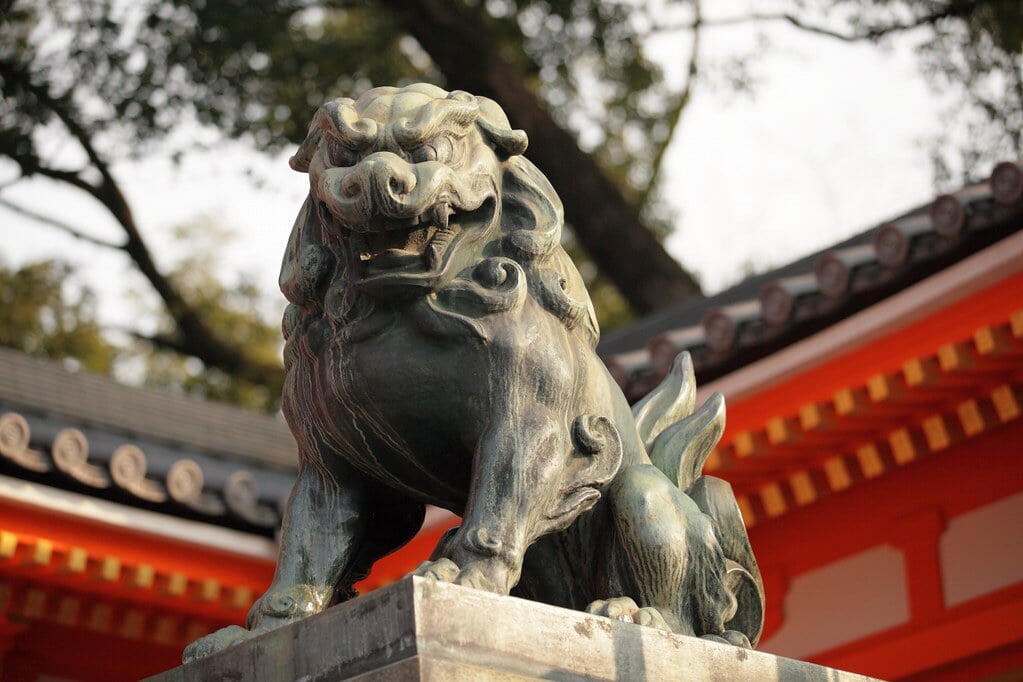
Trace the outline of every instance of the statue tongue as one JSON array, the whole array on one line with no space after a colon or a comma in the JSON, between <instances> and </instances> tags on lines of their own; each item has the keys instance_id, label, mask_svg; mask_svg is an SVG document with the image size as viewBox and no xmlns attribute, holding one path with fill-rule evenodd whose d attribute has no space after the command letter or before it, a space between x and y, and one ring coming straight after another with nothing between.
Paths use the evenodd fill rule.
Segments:
<instances>
[{"instance_id":1,"label":"statue tongue","mask_svg":"<svg viewBox=\"0 0 1023 682\"><path fill-rule=\"evenodd\" d=\"M422 255L420 254L399 249L389 249L381 253L372 256L369 263L372 268L377 269L396 269L423 263Z\"/></svg>"},{"instance_id":2,"label":"statue tongue","mask_svg":"<svg viewBox=\"0 0 1023 682\"><path fill-rule=\"evenodd\" d=\"M372 262L373 266L389 268L406 266L414 262L419 262L431 239L438 229L430 224L416 229L404 230L399 229L365 234L367 250L360 255L361 260Z\"/></svg>"}]
</instances>

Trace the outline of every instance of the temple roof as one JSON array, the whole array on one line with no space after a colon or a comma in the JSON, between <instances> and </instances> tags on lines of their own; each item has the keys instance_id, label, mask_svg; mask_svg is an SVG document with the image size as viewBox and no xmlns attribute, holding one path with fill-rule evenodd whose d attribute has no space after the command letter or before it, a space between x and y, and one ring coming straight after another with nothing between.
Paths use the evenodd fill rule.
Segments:
<instances>
[{"instance_id":1,"label":"temple roof","mask_svg":"<svg viewBox=\"0 0 1023 682\"><path fill-rule=\"evenodd\" d=\"M699 384L709 382L818 332L918 282L1023 228L1023 165L1005 161L996 166L988 180L970 184L851 237L842 242L765 273L750 277L716 295L689 301L644 318L604 337L597 350L631 402L640 399L666 375L675 356L682 351L691 352Z\"/></svg>"},{"instance_id":2,"label":"temple roof","mask_svg":"<svg viewBox=\"0 0 1023 682\"><path fill-rule=\"evenodd\" d=\"M295 444L283 419L192 398L164 390L123 385L111 379L0 348L0 472L188 518L194 518L268 534L280 523L280 509L298 469Z\"/></svg>"}]
</instances>

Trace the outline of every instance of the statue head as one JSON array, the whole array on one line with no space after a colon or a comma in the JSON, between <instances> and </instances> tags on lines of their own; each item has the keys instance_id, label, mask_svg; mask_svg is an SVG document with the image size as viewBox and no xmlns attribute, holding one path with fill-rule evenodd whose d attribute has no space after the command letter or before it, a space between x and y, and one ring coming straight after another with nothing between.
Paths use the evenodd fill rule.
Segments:
<instances>
[{"instance_id":1,"label":"statue head","mask_svg":"<svg viewBox=\"0 0 1023 682\"><path fill-rule=\"evenodd\" d=\"M492 100L460 91L448 92L431 84L372 88L357 99L341 98L327 102L315 113L307 137L291 160L292 168L309 174L311 192L296 222L282 266L280 286L296 309L290 311L294 325L302 310L324 316L337 327L366 316L373 308L402 305L445 288L451 281L488 258L505 257L523 265L530 290L559 315L586 319L595 341L596 326L583 285L560 245L563 211L561 202L543 174L522 155L528 145L525 132L512 129L502 109Z\"/></svg>"}]
</instances>

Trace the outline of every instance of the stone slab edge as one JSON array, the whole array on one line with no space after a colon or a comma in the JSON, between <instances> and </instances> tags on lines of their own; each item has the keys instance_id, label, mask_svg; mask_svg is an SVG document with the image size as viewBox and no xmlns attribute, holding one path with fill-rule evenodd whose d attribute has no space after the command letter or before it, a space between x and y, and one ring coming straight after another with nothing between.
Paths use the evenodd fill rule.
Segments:
<instances>
[{"instance_id":1,"label":"stone slab edge","mask_svg":"<svg viewBox=\"0 0 1023 682\"><path fill-rule=\"evenodd\" d=\"M511 597L504 597L420 578L408 578L294 624L266 634L202 660L149 678L155 682L176 682L188 680L302 680L306 682L349 679L372 680L468 679L507 680L538 678L553 680L731 680L744 679L825 682L862 682L873 679L786 658L679 635Z\"/></svg>"}]
</instances>

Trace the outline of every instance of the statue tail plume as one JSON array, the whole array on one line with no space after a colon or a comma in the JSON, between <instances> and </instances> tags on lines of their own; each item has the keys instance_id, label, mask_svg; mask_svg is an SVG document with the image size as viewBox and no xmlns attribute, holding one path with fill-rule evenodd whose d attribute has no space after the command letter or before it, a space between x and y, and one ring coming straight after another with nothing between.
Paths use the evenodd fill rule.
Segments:
<instances>
[{"instance_id":1,"label":"statue tail plume","mask_svg":"<svg viewBox=\"0 0 1023 682\"><path fill-rule=\"evenodd\" d=\"M705 462L723 434L725 423L725 401L720 393L713 393L699 409L694 410L696 389L692 360L688 353L683 352L675 359L671 371L661 384L632 408L638 431L654 466L693 500L703 513L712 519L716 537L725 558L726 572L724 579L728 591L735 599L735 608L728 616L724 628L741 632L755 645L762 631L764 615L764 593L761 575L750 545L741 513L730 485L724 480L702 474Z\"/></svg>"},{"instance_id":2,"label":"statue tail plume","mask_svg":"<svg viewBox=\"0 0 1023 682\"><path fill-rule=\"evenodd\" d=\"M706 460L723 433L725 422L725 403L721 393L714 393L695 413L696 385L692 361L688 352L683 352L675 360L669 373L659 386L633 407L633 412L640 437L655 466L659 469L683 491L687 490L701 473Z\"/></svg>"}]
</instances>

